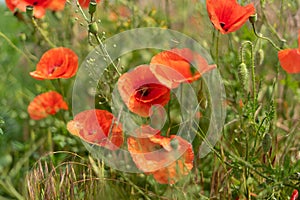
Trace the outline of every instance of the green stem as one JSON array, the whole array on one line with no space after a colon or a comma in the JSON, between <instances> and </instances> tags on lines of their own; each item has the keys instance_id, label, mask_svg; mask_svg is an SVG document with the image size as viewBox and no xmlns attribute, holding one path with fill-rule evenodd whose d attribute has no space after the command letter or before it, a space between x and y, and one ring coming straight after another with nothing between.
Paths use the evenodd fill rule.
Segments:
<instances>
[{"instance_id":1,"label":"green stem","mask_svg":"<svg viewBox=\"0 0 300 200\"><path fill-rule=\"evenodd\" d=\"M31 62L30 58L21 50L14 44L13 43L7 36L0 31L0 36L4 38L11 47L19 53L23 55L28 62Z\"/></svg>"},{"instance_id":2,"label":"green stem","mask_svg":"<svg viewBox=\"0 0 300 200\"><path fill-rule=\"evenodd\" d=\"M31 17L31 21L33 25L38 31L46 42L47 42L50 47L54 48L57 46L53 43L52 43L44 32L39 26L35 20L34 17Z\"/></svg>"},{"instance_id":3,"label":"green stem","mask_svg":"<svg viewBox=\"0 0 300 200\"><path fill-rule=\"evenodd\" d=\"M279 51L280 50L282 50L269 38L265 37L258 33L257 33L254 23L252 23L252 27L255 35L259 38L265 40L267 40L275 49Z\"/></svg>"},{"instance_id":4,"label":"green stem","mask_svg":"<svg viewBox=\"0 0 300 200\"><path fill-rule=\"evenodd\" d=\"M219 33L221 32L217 31L216 38L216 53L215 54L216 64L218 67L219 61Z\"/></svg>"},{"instance_id":5,"label":"green stem","mask_svg":"<svg viewBox=\"0 0 300 200\"><path fill-rule=\"evenodd\" d=\"M120 77L121 75L121 74L118 69L116 65L114 63L107 51L106 48L101 40L98 35L99 34L93 34L95 37L97 41L100 46L101 51L102 51L104 56L109 60L118 74Z\"/></svg>"}]
</instances>

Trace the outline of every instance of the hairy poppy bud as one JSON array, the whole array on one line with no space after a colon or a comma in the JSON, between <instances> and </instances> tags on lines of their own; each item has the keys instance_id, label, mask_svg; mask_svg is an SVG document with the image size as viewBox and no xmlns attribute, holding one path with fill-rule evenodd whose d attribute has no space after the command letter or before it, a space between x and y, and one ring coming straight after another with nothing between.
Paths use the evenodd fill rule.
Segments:
<instances>
[{"instance_id":1,"label":"hairy poppy bud","mask_svg":"<svg viewBox=\"0 0 300 200\"><path fill-rule=\"evenodd\" d=\"M95 13L97 4L96 2L90 1L89 6L89 14L91 15Z\"/></svg>"},{"instance_id":2,"label":"hairy poppy bud","mask_svg":"<svg viewBox=\"0 0 300 200\"><path fill-rule=\"evenodd\" d=\"M264 153L266 153L270 150L272 141L272 138L268 132L267 135L266 133L262 141L262 146Z\"/></svg>"},{"instance_id":3,"label":"hairy poppy bud","mask_svg":"<svg viewBox=\"0 0 300 200\"><path fill-rule=\"evenodd\" d=\"M258 59L258 65L261 65L263 63L264 57L264 51L261 49L259 49L257 53Z\"/></svg>"},{"instance_id":4,"label":"hairy poppy bud","mask_svg":"<svg viewBox=\"0 0 300 200\"><path fill-rule=\"evenodd\" d=\"M93 22L88 25L89 31L90 32L94 34L97 34L98 32L98 26L96 22Z\"/></svg>"},{"instance_id":5,"label":"hairy poppy bud","mask_svg":"<svg viewBox=\"0 0 300 200\"><path fill-rule=\"evenodd\" d=\"M26 15L27 13L28 17L32 18L30 17L33 17L33 6L26 6Z\"/></svg>"},{"instance_id":6,"label":"hairy poppy bud","mask_svg":"<svg viewBox=\"0 0 300 200\"><path fill-rule=\"evenodd\" d=\"M257 21L257 15L255 12L255 14L250 16L249 19L250 23L253 24Z\"/></svg>"},{"instance_id":7,"label":"hairy poppy bud","mask_svg":"<svg viewBox=\"0 0 300 200\"><path fill-rule=\"evenodd\" d=\"M243 89L247 91L248 91L249 79L249 73L247 67L245 63L241 63L238 67L238 75Z\"/></svg>"}]
</instances>

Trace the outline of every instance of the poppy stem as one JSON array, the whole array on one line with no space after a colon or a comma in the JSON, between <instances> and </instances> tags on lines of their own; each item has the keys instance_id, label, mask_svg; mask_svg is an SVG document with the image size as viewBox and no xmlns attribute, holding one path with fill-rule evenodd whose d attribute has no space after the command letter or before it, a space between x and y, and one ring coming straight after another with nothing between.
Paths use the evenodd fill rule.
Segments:
<instances>
[{"instance_id":1,"label":"poppy stem","mask_svg":"<svg viewBox=\"0 0 300 200\"><path fill-rule=\"evenodd\" d=\"M23 55L28 62L32 62L28 55L27 55L14 44L7 36L0 31L0 36L5 39L10 46L19 53Z\"/></svg>"},{"instance_id":2,"label":"poppy stem","mask_svg":"<svg viewBox=\"0 0 300 200\"><path fill-rule=\"evenodd\" d=\"M105 46L99 37L97 33L93 33L93 34L95 37L97 41L100 46L100 48L103 54L111 63L118 74L120 77L121 75L121 74L118 69L117 67L111 58L107 51Z\"/></svg>"},{"instance_id":3,"label":"poppy stem","mask_svg":"<svg viewBox=\"0 0 300 200\"><path fill-rule=\"evenodd\" d=\"M216 63L217 67L219 63L219 54L218 56L219 52L219 33L220 33L217 29L216 40L216 50L215 55Z\"/></svg>"},{"instance_id":4,"label":"poppy stem","mask_svg":"<svg viewBox=\"0 0 300 200\"><path fill-rule=\"evenodd\" d=\"M252 26L255 36L261 39L266 40L277 50L279 51L282 49L280 48L269 38L262 36L262 34L258 33L257 32L255 26L254 22L253 24L252 22Z\"/></svg>"},{"instance_id":5,"label":"poppy stem","mask_svg":"<svg viewBox=\"0 0 300 200\"><path fill-rule=\"evenodd\" d=\"M76 0L76 6L77 6L85 21L89 23L89 20L85 14L83 10L78 1L79 0Z\"/></svg>"},{"instance_id":6,"label":"poppy stem","mask_svg":"<svg viewBox=\"0 0 300 200\"><path fill-rule=\"evenodd\" d=\"M36 30L40 33L43 38L48 44L50 47L54 48L57 46L53 43L52 43L44 32L39 26L35 20L35 18L33 17L31 17L31 22Z\"/></svg>"}]
</instances>

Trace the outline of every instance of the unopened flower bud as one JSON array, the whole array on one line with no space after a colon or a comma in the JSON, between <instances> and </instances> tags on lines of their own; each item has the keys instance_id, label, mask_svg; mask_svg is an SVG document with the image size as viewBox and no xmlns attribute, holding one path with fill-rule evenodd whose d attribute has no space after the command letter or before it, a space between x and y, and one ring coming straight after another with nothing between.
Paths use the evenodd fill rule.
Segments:
<instances>
[{"instance_id":1,"label":"unopened flower bud","mask_svg":"<svg viewBox=\"0 0 300 200\"><path fill-rule=\"evenodd\" d=\"M263 63L264 57L264 51L261 49L259 49L257 53L258 59L258 65L261 65Z\"/></svg>"},{"instance_id":2,"label":"unopened flower bud","mask_svg":"<svg viewBox=\"0 0 300 200\"><path fill-rule=\"evenodd\" d=\"M88 25L89 31L89 32L93 34L97 34L98 32L98 26L96 22L93 22Z\"/></svg>"},{"instance_id":3,"label":"unopened flower bud","mask_svg":"<svg viewBox=\"0 0 300 200\"><path fill-rule=\"evenodd\" d=\"M255 12L255 14L250 16L249 19L250 23L254 24L257 20L257 15Z\"/></svg>"},{"instance_id":4,"label":"unopened flower bud","mask_svg":"<svg viewBox=\"0 0 300 200\"><path fill-rule=\"evenodd\" d=\"M89 6L89 14L91 15L95 13L97 5L97 3L93 1L90 1Z\"/></svg>"},{"instance_id":5,"label":"unopened flower bud","mask_svg":"<svg viewBox=\"0 0 300 200\"><path fill-rule=\"evenodd\" d=\"M33 6L26 6L26 15L27 13L28 17L32 18L30 17L33 17Z\"/></svg>"},{"instance_id":6,"label":"unopened flower bud","mask_svg":"<svg viewBox=\"0 0 300 200\"><path fill-rule=\"evenodd\" d=\"M238 67L238 75L243 89L247 91L248 91L249 79L249 73L247 67L245 63L241 63Z\"/></svg>"}]
</instances>

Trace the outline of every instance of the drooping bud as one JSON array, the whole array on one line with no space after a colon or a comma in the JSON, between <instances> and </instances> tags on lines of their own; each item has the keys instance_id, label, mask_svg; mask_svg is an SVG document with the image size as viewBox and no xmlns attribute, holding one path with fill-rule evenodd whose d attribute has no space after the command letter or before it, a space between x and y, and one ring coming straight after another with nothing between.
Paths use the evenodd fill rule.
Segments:
<instances>
[{"instance_id":1,"label":"drooping bud","mask_svg":"<svg viewBox=\"0 0 300 200\"><path fill-rule=\"evenodd\" d=\"M255 12L255 14L250 16L249 19L250 23L253 24L257 21L257 15Z\"/></svg>"},{"instance_id":2,"label":"drooping bud","mask_svg":"<svg viewBox=\"0 0 300 200\"><path fill-rule=\"evenodd\" d=\"M33 6L26 6L26 13L28 16L28 17L32 18L33 16Z\"/></svg>"},{"instance_id":3,"label":"drooping bud","mask_svg":"<svg viewBox=\"0 0 300 200\"><path fill-rule=\"evenodd\" d=\"M98 32L98 26L96 22L93 22L88 25L89 31L89 32L93 34L97 34Z\"/></svg>"},{"instance_id":4,"label":"drooping bud","mask_svg":"<svg viewBox=\"0 0 300 200\"><path fill-rule=\"evenodd\" d=\"M243 89L247 91L248 91L249 81L249 73L247 67L245 63L241 63L238 67L238 75Z\"/></svg>"}]
</instances>

